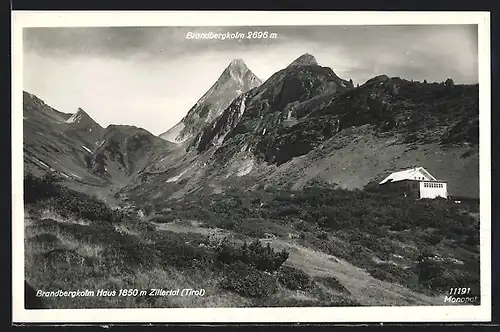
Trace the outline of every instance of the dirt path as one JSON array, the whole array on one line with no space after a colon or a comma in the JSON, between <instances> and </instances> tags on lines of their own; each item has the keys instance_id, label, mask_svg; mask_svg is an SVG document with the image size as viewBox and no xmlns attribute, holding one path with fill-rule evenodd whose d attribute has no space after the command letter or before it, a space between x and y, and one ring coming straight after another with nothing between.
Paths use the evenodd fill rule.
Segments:
<instances>
[{"instance_id":1,"label":"dirt path","mask_svg":"<svg viewBox=\"0 0 500 332\"><path fill-rule=\"evenodd\" d=\"M299 268L314 277L326 277L331 276L336 278L352 295L355 299L364 305L373 306L384 306L433 305L444 305L444 300L440 297L431 297L411 291L399 285L377 280L361 269L345 261L322 252L313 250L300 245L288 239L261 239L262 242L269 242L275 250L281 250L285 247L291 255L285 264ZM174 223L166 223L164 224L155 224L158 230L166 230L181 233L196 233L214 237L218 237L231 236L232 234L226 230L205 228L197 226L191 226ZM234 239L235 242L242 242L242 240Z\"/></svg>"}]
</instances>

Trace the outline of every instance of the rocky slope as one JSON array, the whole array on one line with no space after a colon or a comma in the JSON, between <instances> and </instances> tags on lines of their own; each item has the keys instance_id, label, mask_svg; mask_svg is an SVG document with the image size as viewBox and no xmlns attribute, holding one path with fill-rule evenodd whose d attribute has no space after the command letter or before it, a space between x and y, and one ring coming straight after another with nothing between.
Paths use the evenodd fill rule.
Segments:
<instances>
[{"instance_id":1,"label":"rocky slope","mask_svg":"<svg viewBox=\"0 0 500 332\"><path fill-rule=\"evenodd\" d=\"M154 162L156 158L168 152L169 148L169 144L161 139L153 135L144 129L132 126L118 125L110 125L106 129L97 148L87 160L87 166L96 174L118 184L125 184L138 173L148 164Z\"/></svg>"},{"instance_id":2,"label":"rocky slope","mask_svg":"<svg viewBox=\"0 0 500 332\"><path fill-rule=\"evenodd\" d=\"M45 104L42 100L25 91L23 96L24 108L23 113L24 123L23 134L25 170L39 176L51 171L59 175L68 185L80 190L86 190L88 185L95 189L107 187L111 185L120 187L128 183L145 165L154 161L155 156L159 153L168 154L170 144L143 129L131 126L113 125L103 128L96 122L83 110L79 109L73 114L62 113Z\"/></svg>"},{"instance_id":3,"label":"rocky slope","mask_svg":"<svg viewBox=\"0 0 500 332\"><path fill-rule=\"evenodd\" d=\"M81 109L74 114L62 113L45 104L41 99L27 92L23 92L23 141L25 165L24 172L30 172L36 175L40 175L51 170L57 173L64 179L91 184L100 185L104 182L85 167L85 157L89 152L97 147L98 140L104 129L96 123Z\"/></svg>"},{"instance_id":4,"label":"rocky slope","mask_svg":"<svg viewBox=\"0 0 500 332\"><path fill-rule=\"evenodd\" d=\"M159 200L181 197L190 192L210 193L223 191L232 186L256 188L260 185L288 186L297 189L309 180L320 179L348 188L362 188L370 182L389 172L408 167L423 166L438 178L449 182L450 195L479 197L478 151L478 85L454 85L451 80L441 83L425 83L409 81L398 77L376 76L357 88L351 82L340 78L329 68L319 66L313 56L307 54L300 57L286 68L277 72L261 85L237 97L222 114L208 125L191 142L186 142L187 152L180 150L178 157L160 165L149 165L144 171L151 183L136 183L125 189L142 197L154 197Z\"/></svg>"},{"instance_id":5,"label":"rocky slope","mask_svg":"<svg viewBox=\"0 0 500 332\"><path fill-rule=\"evenodd\" d=\"M197 102L183 119L173 127L158 137L174 142L182 142L196 135L205 125L213 120L220 115L235 98L261 84L260 80L246 65L241 59L236 59L231 62L214 84Z\"/></svg>"}]
</instances>

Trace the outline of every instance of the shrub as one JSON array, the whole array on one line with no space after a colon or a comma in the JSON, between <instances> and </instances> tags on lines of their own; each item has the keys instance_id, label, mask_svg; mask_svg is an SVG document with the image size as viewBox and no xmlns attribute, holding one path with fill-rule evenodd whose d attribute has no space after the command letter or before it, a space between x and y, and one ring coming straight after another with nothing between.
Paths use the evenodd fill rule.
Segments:
<instances>
[{"instance_id":1,"label":"shrub","mask_svg":"<svg viewBox=\"0 0 500 332\"><path fill-rule=\"evenodd\" d=\"M122 220L124 216L122 210L110 208L107 204L96 197L77 192L60 185L60 180L54 173L50 172L39 178L38 178L29 173L25 177L24 181L25 191L25 203L39 203L44 206L50 206L54 208L62 215L66 217L73 215L93 221L101 220L111 222L117 222Z\"/></svg>"},{"instance_id":2,"label":"shrub","mask_svg":"<svg viewBox=\"0 0 500 332\"><path fill-rule=\"evenodd\" d=\"M412 273L400 267L390 263L380 263L382 264L377 264L377 266L368 270L369 274L375 278L380 280L385 281L396 283L405 284L407 280L411 277Z\"/></svg>"},{"instance_id":3,"label":"shrub","mask_svg":"<svg viewBox=\"0 0 500 332\"><path fill-rule=\"evenodd\" d=\"M306 232L310 231L312 227L312 226L303 220L300 220L294 224L294 228L299 231Z\"/></svg>"},{"instance_id":4,"label":"shrub","mask_svg":"<svg viewBox=\"0 0 500 332\"><path fill-rule=\"evenodd\" d=\"M53 206L64 216L75 215L93 221L99 221L118 222L123 219L123 211L119 209L112 209L105 203L94 197L70 192L65 190L61 195L51 198L49 202Z\"/></svg>"},{"instance_id":5,"label":"shrub","mask_svg":"<svg viewBox=\"0 0 500 332\"><path fill-rule=\"evenodd\" d=\"M255 267L257 269L270 272L278 269L289 257L289 253L284 249L280 252L274 252L269 243L264 248L259 240L255 240L248 246L246 242L240 247L238 247L226 240L225 240L216 248L218 261L228 264L239 262Z\"/></svg>"},{"instance_id":6,"label":"shrub","mask_svg":"<svg viewBox=\"0 0 500 332\"><path fill-rule=\"evenodd\" d=\"M432 233L426 237L427 241L432 245L436 245L440 243L443 237L435 232L434 232Z\"/></svg>"},{"instance_id":7,"label":"shrub","mask_svg":"<svg viewBox=\"0 0 500 332\"><path fill-rule=\"evenodd\" d=\"M317 277L318 281L323 283L328 287L339 292L347 294L351 294L350 293L335 277L329 276L327 277Z\"/></svg>"},{"instance_id":8,"label":"shrub","mask_svg":"<svg viewBox=\"0 0 500 332\"><path fill-rule=\"evenodd\" d=\"M321 231L317 233L316 236L319 239L327 240L328 238L328 232L322 231Z\"/></svg>"},{"instance_id":9,"label":"shrub","mask_svg":"<svg viewBox=\"0 0 500 332\"><path fill-rule=\"evenodd\" d=\"M284 266L279 269L278 275L278 280L282 285L291 290L306 290L313 286L313 281L311 277L301 270L293 267L288 266Z\"/></svg>"},{"instance_id":10,"label":"shrub","mask_svg":"<svg viewBox=\"0 0 500 332\"><path fill-rule=\"evenodd\" d=\"M60 179L52 172L48 172L41 178L36 177L31 173L27 173L24 178L24 199L25 203L33 203L37 201L58 195L61 191L61 186L59 185Z\"/></svg>"},{"instance_id":11,"label":"shrub","mask_svg":"<svg viewBox=\"0 0 500 332\"><path fill-rule=\"evenodd\" d=\"M180 267L193 267L204 266L213 262L213 253L206 249L194 246L181 240L181 238L177 239L173 237L164 240L157 245L155 249L159 254L163 262L169 265Z\"/></svg>"},{"instance_id":12,"label":"shrub","mask_svg":"<svg viewBox=\"0 0 500 332\"><path fill-rule=\"evenodd\" d=\"M227 266L226 275L219 284L221 288L235 292L245 297L262 298L268 297L276 292L278 288L276 281L271 275L246 265L242 262L236 262Z\"/></svg>"},{"instance_id":13,"label":"shrub","mask_svg":"<svg viewBox=\"0 0 500 332\"><path fill-rule=\"evenodd\" d=\"M432 259L434 255L431 253L426 251L419 255L418 259L417 268L418 280L419 284L426 288L430 290L437 290L440 288L441 280L443 276L444 270L441 264Z\"/></svg>"}]
</instances>

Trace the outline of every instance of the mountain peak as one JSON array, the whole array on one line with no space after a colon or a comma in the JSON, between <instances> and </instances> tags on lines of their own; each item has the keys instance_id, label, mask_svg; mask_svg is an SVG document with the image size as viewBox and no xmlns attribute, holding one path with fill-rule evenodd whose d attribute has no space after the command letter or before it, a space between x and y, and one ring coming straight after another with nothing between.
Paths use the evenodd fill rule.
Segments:
<instances>
[{"instance_id":1,"label":"mountain peak","mask_svg":"<svg viewBox=\"0 0 500 332\"><path fill-rule=\"evenodd\" d=\"M81 123L82 121L94 123L95 122L82 108L78 108L76 113L75 113L69 117L66 121L66 123Z\"/></svg>"},{"instance_id":2,"label":"mountain peak","mask_svg":"<svg viewBox=\"0 0 500 332\"><path fill-rule=\"evenodd\" d=\"M234 78L243 77L249 70L244 61L243 60L238 58L231 61L225 71L226 72L230 74L230 76Z\"/></svg>"},{"instance_id":3,"label":"mountain peak","mask_svg":"<svg viewBox=\"0 0 500 332\"><path fill-rule=\"evenodd\" d=\"M318 65L318 64L314 56L308 53L305 53L293 61L289 66L303 66L314 65Z\"/></svg>"},{"instance_id":4,"label":"mountain peak","mask_svg":"<svg viewBox=\"0 0 500 332\"><path fill-rule=\"evenodd\" d=\"M88 115L83 109L79 107L77 110L76 114L81 114Z\"/></svg>"},{"instance_id":5,"label":"mountain peak","mask_svg":"<svg viewBox=\"0 0 500 332\"><path fill-rule=\"evenodd\" d=\"M237 58L231 61L211 88L202 96L181 121L167 131L159 135L159 137L172 142L182 142L198 134L204 127L221 114L231 103L236 98L242 94L258 86L263 82L250 70L242 59Z\"/></svg>"},{"instance_id":6,"label":"mountain peak","mask_svg":"<svg viewBox=\"0 0 500 332\"><path fill-rule=\"evenodd\" d=\"M235 59L230 62L228 67L231 68L235 68L248 69L245 63L242 59L238 58L236 59Z\"/></svg>"}]
</instances>

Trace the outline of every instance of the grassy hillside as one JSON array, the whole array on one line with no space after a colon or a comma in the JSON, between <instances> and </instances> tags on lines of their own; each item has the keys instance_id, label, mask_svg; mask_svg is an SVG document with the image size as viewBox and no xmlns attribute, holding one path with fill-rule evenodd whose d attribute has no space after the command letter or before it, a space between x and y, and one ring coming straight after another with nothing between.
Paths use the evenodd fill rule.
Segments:
<instances>
[{"instance_id":1,"label":"grassy hillside","mask_svg":"<svg viewBox=\"0 0 500 332\"><path fill-rule=\"evenodd\" d=\"M285 250L277 251L256 241L240 244L235 242L214 240L208 236L198 235L194 233L182 234L166 231L160 231L131 211L124 208L112 209L94 197L75 192L59 185L51 175L41 178L27 176L25 180L25 250L26 282L35 290L92 290L104 289L117 292L121 289L132 289L147 290L148 294L152 288L170 289L179 288L205 289L206 294L202 296L159 296L155 295L131 296L42 298L42 305L47 308L143 307L212 307L314 305L360 305L351 296L330 278L328 282L334 286L315 280L303 272L292 267L281 267L290 254Z\"/></svg>"},{"instance_id":2,"label":"grassy hillside","mask_svg":"<svg viewBox=\"0 0 500 332\"><path fill-rule=\"evenodd\" d=\"M193 196L191 201L174 203L167 212L161 212L161 202L156 208L159 215L154 219L160 222L171 222L175 220L199 220L209 227L217 227L254 237L275 236L279 238L298 237L301 244L346 260L370 272L374 277L401 284L419 291L442 292L451 284L465 283L479 286L479 221L474 218L479 206L467 206L444 200L414 200L401 197L357 190L336 189L327 184L314 184L299 191L280 190L271 188L266 191L244 192L234 191L219 195L202 198ZM419 278L419 261L423 256L445 261L446 268L431 287Z\"/></svg>"},{"instance_id":3,"label":"grassy hillside","mask_svg":"<svg viewBox=\"0 0 500 332\"><path fill-rule=\"evenodd\" d=\"M470 145L458 146L442 146L435 142L423 144L404 143L403 138L389 134L379 134L370 126L348 128L306 155L296 158L289 162L284 164L267 176L263 182L272 182L297 189L301 187L310 180L317 178L323 179L347 189L360 189L370 182L392 172L419 166L423 167L440 180L448 182L449 195L479 198L479 147Z\"/></svg>"},{"instance_id":4,"label":"grassy hillside","mask_svg":"<svg viewBox=\"0 0 500 332\"><path fill-rule=\"evenodd\" d=\"M36 290L92 290L149 289L204 288L205 296L128 296L43 298L44 306L54 308L129 307L226 307L249 306L317 306L442 304L441 294L454 285L478 286L478 221L469 215L478 207L452 205L445 201L412 201L365 192L334 189L325 184L315 184L294 192L271 189L257 192L233 192L204 198L193 197L171 205L156 205L147 210L124 206L115 210L96 198L61 187L51 175L41 178L29 176L25 179L25 239L26 281Z\"/></svg>"}]
</instances>

